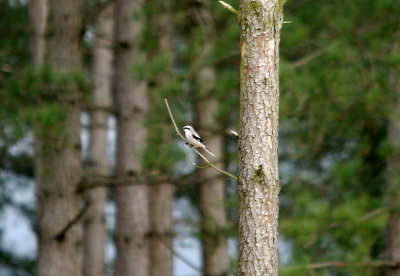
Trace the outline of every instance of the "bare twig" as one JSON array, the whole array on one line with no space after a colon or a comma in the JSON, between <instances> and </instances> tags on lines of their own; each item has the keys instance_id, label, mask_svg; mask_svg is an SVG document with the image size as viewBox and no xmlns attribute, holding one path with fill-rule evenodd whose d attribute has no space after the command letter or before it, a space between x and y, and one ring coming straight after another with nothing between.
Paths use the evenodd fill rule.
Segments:
<instances>
[{"instance_id":1,"label":"bare twig","mask_svg":"<svg viewBox=\"0 0 400 276\"><path fill-rule=\"evenodd\" d=\"M395 267L399 266L399 263L393 261L385 260L379 260L375 261L371 261L365 262L355 263L340 261L335 261L318 263L314 263L303 265L298 265L286 267L282 267L281 270L287 270L310 269L310 270L317 269L321 269L333 267Z\"/></svg>"},{"instance_id":2,"label":"bare twig","mask_svg":"<svg viewBox=\"0 0 400 276\"><path fill-rule=\"evenodd\" d=\"M327 52L331 50L337 46L337 44L333 44L326 48L324 48L309 55L302 58L295 62L290 65L290 69L295 69L302 66Z\"/></svg>"},{"instance_id":3,"label":"bare twig","mask_svg":"<svg viewBox=\"0 0 400 276\"><path fill-rule=\"evenodd\" d=\"M186 174L177 178L155 178L148 177L141 179L136 178L138 177L120 177L104 175L87 175L82 178L76 190L77 193L81 193L91 189L94 189L100 187L112 187L123 186L146 185L150 186L163 185L170 185L181 186L196 185L209 181L210 181L223 176L219 175L202 179L187 180L196 173L194 172L192 173Z\"/></svg>"},{"instance_id":4,"label":"bare twig","mask_svg":"<svg viewBox=\"0 0 400 276\"><path fill-rule=\"evenodd\" d=\"M366 214L359 219L359 221L364 221L379 215L384 212L389 211L389 208L387 207L381 207L383 208L379 208L372 211Z\"/></svg>"},{"instance_id":5,"label":"bare twig","mask_svg":"<svg viewBox=\"0 0 400 276\"><path fill-rule=\"evenodd\" d=\"M82 104L82 109L89 112L97 111L101 111L114 115L118 115L118 113L116 109L112 107L103 106L99 105L88 104L84 104L83 106Z\"/></svg>"},{"instance_id":6,"label":"bare twig","mask_svg":"<svg viewBox=\"0 0 400 276\"><path fill-rule=\"evenodd\" d=\"M185 257L177 252L163 239L158 235L156 234L153 235L158 238L167 249L171 251L172 254L183 262L191 268L196 271L200 273L203 273L202 269L199 268L189 260Z\"/></svg>"},{"instance_id":7,"label":"bare twig","mask_svg":"<svg viewBox=\"0 0 400 276\"><path fill-rule=\"evenodd\" d=\"M239 13L238 10L234 8L230 5L227 3L223 1L218 1L224 8L230 11L236 15L240 14Z\"/></svg>"},{"instance_id":8,"label":"bare twig","mask_svg":"<svg viewBox=\"0 0 400 276\"><path fill-rule=\"evenodd\" d=\"M239 137L239 133L238 135L237 131L231 129L231 130L228 131L228 135L229 134L237 138Z\"/></svg>"},{"instance_id":9,"label":"bare twig","mask_svg":"<svg viewBox=\"0 0 400 276\"><path fill-rule=\"evenodd\" d=\"M61 242L64 240L67 233L73 226L79 222L88 209L90 204L87 201L83 207L73 219L67 223L65 227L54 237L57 241Z\"/></svg>"},{"instance_id":10,"label":"bare twig","mask_svg":"<svg viewBox=\"0 0 400 276\"><path fill-rule=\"evenodd\" d=\"M222 274L211 274L204 271L191 262L191 261L181 254L177 252L163 239L161 235L154 233L152 234L160 240L160 241L172 254L183 262L194 270L201 274L205 276L218 276Z\"/></svg>"},{"instance_id":11,"label":"bare twig","mask_svg":"<svg viewBox=\"0 0 400 276\"><path fill-rule=\"evenodd\" d=\"M196 149L192 147L192 148L207 164L208 165L216 170L221 173L237 181L238 179L237 177L221 169L220 169L213 164L203 155ZM165 101L166 106L168 110L170 117L175 129L177 134L180 138L186 142L186 140L180 132L176 124L170 108L168 103L167 99L164 99Z\"/></svg>"}]
</instances>

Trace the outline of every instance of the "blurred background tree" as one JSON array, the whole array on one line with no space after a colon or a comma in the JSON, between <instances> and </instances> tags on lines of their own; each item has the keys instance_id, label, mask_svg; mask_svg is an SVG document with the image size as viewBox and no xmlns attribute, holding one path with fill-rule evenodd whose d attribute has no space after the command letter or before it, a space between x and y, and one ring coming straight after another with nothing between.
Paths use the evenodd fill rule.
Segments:
<instances>
[{"instance_id":1,"label":"blurred background tree","mask_svg":"<svg viewBox=\"0 0 400 276\"><path fill-rule=\"evenodd\" d=\"M279 233L280 275L399 275L397 238L399 226L398 212L399 192L397 131L399 82L399 26L400 2L396 0L364 0L342 1L288 0L284 10L286 24L282 28L280 58L281 67L280 144L280 176L281 180ZM146 118L148 138L141 160L148 183L168 183L166 191L150 188L150 205L157 200L156 194L169 203L174 192L174 232L169 221L164 229L157 229L157 220L150 221L151 233L166 237L153 247L167 245L165 254L170 261L174 254L174 265L184 259L195 269L193 273L205 274L200 261L196 257L197 247L182 257L180 241L188 232L193 239L214 240L213 245L228 245L229 273L235 273L237 262L237 207L236 182L225 178L217 179L225 185L225 202L217 206L225 207L227 222L217 226L218 236L207 228L207 218L202 222L197 210L202 210L199 185L213 185L213 181L205 182L199 175L211 173L191 166L186 159L195 160L195 156L174 138L174 133L163 103L163 98L168 97L179 126L191 124L200 126L199 131L208 140L218 136L221 151L219 165L236 175L237 167L236 139L226 132L238 129L239 77L239 28L236 16L221 7L217 1L172 1L164 8L164 3L149 0L144 5L143 16L133 17L144 25L139 45L148 58L145 62L127 61L129 77L146 80L151 111ZM88 89L86 79L92 79L95 72L92 66L95 57L91 53L95 47L93 25L99 12L88 13L84 18L84 27L80 31L83 55L82 62L85 74L58 79L49 68L40 74L34 73L30 50L32 26L29 22L28 1L0 0L0 7L0 223L0 275L32 275L36 272L35 233L37 222L33 197L33 126L39 118L52 125L60 109L50 104L55 87L69 90L74 84ZM109 188L105 219L109 235L114 235L112 219L114 188ZM112 273L114 254L112 243L108 242L106 247L107 273ZM85 10L100 11L108 0L98 6L92 1L85 1ZM96 183L103 186L119 186L112 172L108 179ZM199 118L206 108L213 120L211 127ZM88 148L88 136L83 129L81 136L83 143L83 157ZM115 147L108 142L108 151L114 166ZM198 11L205 7L211 21L202 19ZM14 226L10 217L14 217L21 232L10 235ZM174 267L174 275L182 276L184 265ZM203 72L209 70L215 76L205 81ZM108 124L109 137L115 137L115 128ZM88 111L92 97L88 97L82 110ZM29 242L20 241L16 235L28 235ZM163 21L155 15L165 15L170 10L170 15ZM45 99L38 100L39 92L45 91ZM231 1L231 6L238 8L238 1ZM172 209L167 207L164 214L171 214ZM150 243L158 241L150 235ZM110 107L111 113L115 114L115 108Z\"/></svg>"}]
</instances>

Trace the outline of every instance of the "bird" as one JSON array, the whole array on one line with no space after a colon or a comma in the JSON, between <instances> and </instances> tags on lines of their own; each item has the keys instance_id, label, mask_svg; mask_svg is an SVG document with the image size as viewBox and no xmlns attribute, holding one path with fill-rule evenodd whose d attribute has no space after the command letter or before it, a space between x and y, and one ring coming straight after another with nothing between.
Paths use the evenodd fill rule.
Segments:
<instances>
[{"instance_id":1,"label":"bird","mask_svg":"<svg viewBox=\"0 0 400 276\"><path fill-rule=\"evenodd\" d=\"M207 149L205 144L203 140L201 139L199 134L195 131L193 127L189 125L185 126L184 125L183 129L185 133L186 143L187 144L191 147L197 148L201 148L205 150L208 153L213 156L215 156L214 154Z\"/></svg>"}]
</instances>

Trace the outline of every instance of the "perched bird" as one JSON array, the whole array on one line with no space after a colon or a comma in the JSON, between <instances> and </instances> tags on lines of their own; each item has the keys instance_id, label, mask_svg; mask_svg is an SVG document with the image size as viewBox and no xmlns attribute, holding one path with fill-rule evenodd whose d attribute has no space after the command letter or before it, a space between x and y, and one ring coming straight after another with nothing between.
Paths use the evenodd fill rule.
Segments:
<instances>
[{"instance_id":1,"label":"perched bird","mask_svg":"<svg viewBox=\"0 0 400 276\"><path fill-rule=\"evenodd\" d=\"M185 133L185 137L188 145L192 147L198 148L202 148L203 149L208 153L213 156L215 156L213 153L206 149L206 146L204 142L200 137L198 133L192 128L194 127L187 125L189 126L184 126L183 129Z\"/></svg>"}]
</instances>

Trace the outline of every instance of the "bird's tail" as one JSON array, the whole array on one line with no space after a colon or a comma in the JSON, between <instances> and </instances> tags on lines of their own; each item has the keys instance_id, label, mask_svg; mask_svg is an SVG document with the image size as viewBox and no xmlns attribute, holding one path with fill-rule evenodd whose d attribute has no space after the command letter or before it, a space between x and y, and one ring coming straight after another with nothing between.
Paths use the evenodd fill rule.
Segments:
<instances>
[{"instance_id":1,"label":"bird's tail","mask_svg":"<svg viewBox=\"0 0 400 276\"><path fill-rule=\"evenodd\" d=\"M205 151L209 154L213 156L215 156L213 153L208 150L209 149L204 148Z\"/></svg>"}]
</instances>

